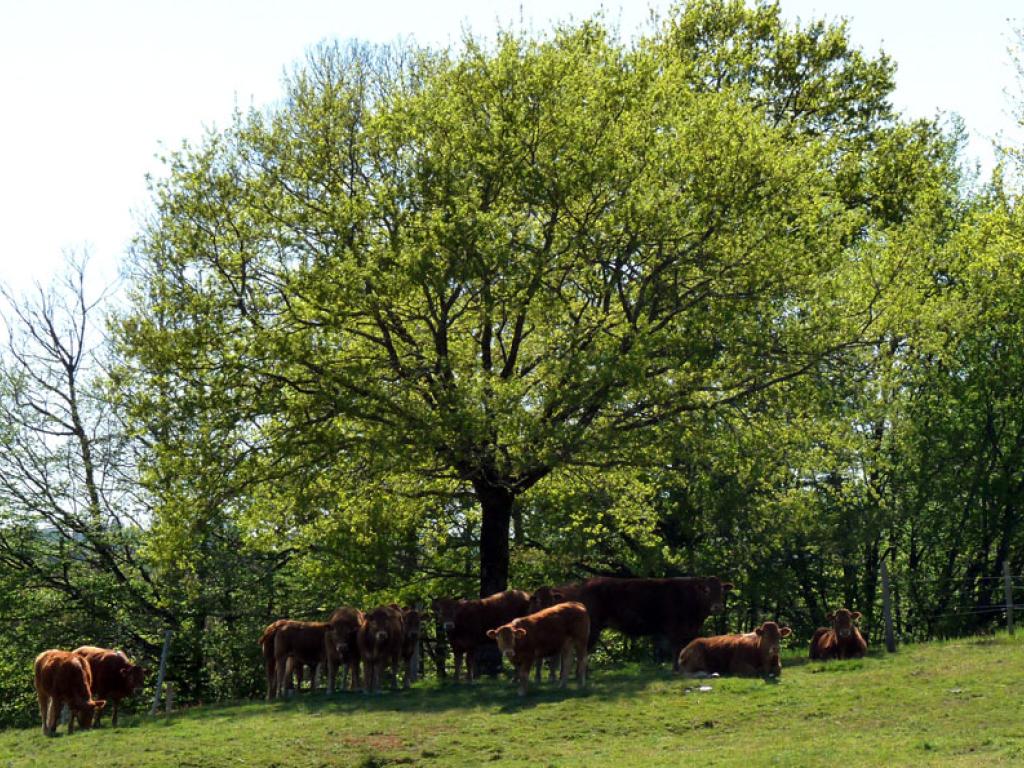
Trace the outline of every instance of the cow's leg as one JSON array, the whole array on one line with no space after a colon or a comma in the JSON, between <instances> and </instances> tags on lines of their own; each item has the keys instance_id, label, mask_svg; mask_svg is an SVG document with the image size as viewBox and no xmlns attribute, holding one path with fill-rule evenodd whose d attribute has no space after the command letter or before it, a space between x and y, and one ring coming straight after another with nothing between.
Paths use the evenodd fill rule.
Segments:
<instances>
[{"instance_id":1,"label":"cow's leg","mask_svg":"<svg viewBox=\"0 0 1024 768\"><path fill-rule=\"evenodd\" d=\"M323 662L315 664L311 680L311 693L314 693L319 690L320 682L323 672Z\"/></svg>"},{"instance_id":2,"label":"cow's leg","mask_svg":"<svg viewBox=\"0 0 1024 768\"><path fill-rule=\"evenodd\" d=\"M463 651L460 649L454 649L454 679L457 684L460 680L460 676L463 660Z\"/></svg>"},{"instance_id":3,"label":"cow's leg","mask_svg":"<svg viewBox=\"0 0 1024 768\"><path fill-rule=\"evenodd\" d=\"M37 689L37 696L42 726L42 731L44 735L51 735L48 726L50 703L50 697L42 691Z\"/></svg>"},{"instance_id":4,"label":"cow's leg","mask_svg":"<svg viewBox=\"0 0 1024 768\"><path fill-rule=\"evenodd\" d=\"M563 646L559 655L560 664L559 687L564 689L567 685L568 673L574 648L570 642L566 642Z\"/></svg>"},{"instance_id":5,"label":"cow's leg","mask_svg":"<svg viewBox=\"0 0 1024 768\"><path fill-rule=\"evenodd\" d=\"M478 676L478 669L476 648L473 649L467 652L467 675L470 683L474 683L477 682Z\"/></svg>"},{"instance_id":6,"label":"cow's leg","mask_svg":"<svg viewBox=\"0 0 1024 768\"><path fill-rule=\"evenodd\" d=\"M76 711L70 709L69 705L68 710L67 732L70 736L74 731L76 718L78 714Z\"/></svg>"},{"instance_id":7,"label":"cow's leg","mask_svg":"<svg viewBox=\"0 0 1024 768\"><path fill-rule=\"evenodd\" d=\"M111 721L111 727L117 727L118 723L118 719L119 699L113 699ZM94 722L97 727L99 724L99 720L103 710L102 709L96 712Z\"/></svg>"},{"instance_id":8,"label":"cow's leg","mask_svg":"<svg viewBox=\"0 0 1024 768\"><path fill-rule=\"evenodd\" d=\"M265 667L267 682L267 689L266 700L270 701L276 696L277 676L273 658L269 659L265 659Z\"/></svg>"},{"instance_id":9,"label":"cow's leg","mask_svg":"<svg viewBox=\"0 0 1024 768\"><path fill-rule=\"evenodd\" d=\"M532 662L528 661L527 662L517 665L516 669L518 680L518 696L525 696L527 693L531 667L533 666Z\"/></svg>"},{"instance_id":10,"label":"cow's leg","mask_svg":"<svg viewBox=\"0 0 1024 768\"><path fill-rule=\"evenodd\" d=\"M577 677L577 682L580 688L586 687L586 676L588 661L588 651L585 643L579 641L576 645Z\"/></svg>"}]
</instances>

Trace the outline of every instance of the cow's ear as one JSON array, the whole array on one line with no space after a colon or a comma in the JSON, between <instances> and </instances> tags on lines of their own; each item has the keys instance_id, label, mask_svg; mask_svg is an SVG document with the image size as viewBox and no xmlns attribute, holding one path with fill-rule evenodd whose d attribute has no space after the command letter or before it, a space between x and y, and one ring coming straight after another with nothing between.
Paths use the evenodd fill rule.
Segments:
<instances>
[{"instance_id":1,"label":"cow's ear","mask_svg":"<svg viewBox=\"0 0 1024 768\"><path fill-rule=\"evenodd\" d=\"M860 620L862 616L861 612L857 611L855 611L851 614L851 618L855 621L859 621Z\"/></svg>"},{"instance_id":2,"label":"cow's ear","mask_svg":"<svg viewBox=\"0 0 1024 768\"><path fill-rule=\"evenodd\" d=\"M827 621L834 621L835 616L834 612L831 611L827 613L826 618Z\"/></svg>"},{"instance_id":3,"label":"cow's ear","mask_svg":"<svg viewBox=\"0 0 1024 768\"><path fill-rule=\"evenodd\" d=\"M759 627L755 628L754 633L758 636L762 636L763 634L763 629L762 627Z\"/></svg>"},{"instance_id":4,"label":"cow's ear","mask_svg":"<svg viewBox=\"0 0 1024 768\"><path fill-rule=\"evenodd\" d=\"M527 634L527 630L521 627L513 627L513 634L518 637L522 637Z\"/></svg>"},{"instance_id":5,"label":"cow's ear","mask_svg":"<svg viewBox=\"0 0 1024 768\"><path fill-rule=\"evenodd\" d=\"M792 632L791 628L787 627L782 627L780 630L780 635L781 637L785 637L789 636Z\"/></svg>"},{"instance_id":6,"label":"cow's ear","mask_svg":"<svg viewBox=\"0 0 1024 768\"><path fill-rule=\"evenodd\" d=\"M106 700L95 700L92 702L92 706L95 712L98 712L104 708L106 704Z\"/></svg>"},{"instance_id":7,"label":"cow's ear","mask_svg":"<svg viewBox=\"0 0 1024 768\"><path fill-rule=\"evenodd\" d=\"M723 592L727 592L731 590L735 589L735 585L730 582L722 582L721 587Z\"/></svg>"},{"instance_id":8,"label":"cow's ear","mask_svg":"<svg viewBox=\"0 0 1024 768\"><path fill-rule=\"evenodd\" d=\"M497 633L495 629L489 629L491 630L487 630L486 635L488 638L493 639L495 638Z\"/></svg>"}]
</instances>

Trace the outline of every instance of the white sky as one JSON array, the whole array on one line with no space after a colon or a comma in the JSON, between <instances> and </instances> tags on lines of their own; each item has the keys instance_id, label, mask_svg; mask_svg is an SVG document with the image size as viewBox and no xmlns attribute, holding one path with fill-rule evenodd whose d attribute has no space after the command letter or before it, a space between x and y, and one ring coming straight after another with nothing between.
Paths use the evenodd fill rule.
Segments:
<instances>
[{"instance_id":1,"label":"white sky","mask_svg":"<svg viewBox=\"0 0 1024 768\"><path fill-rule=\"evenodd\" d=\"M487 0L360 2L309 0L0 0L0 280L19 290L48 279L59 268L65 251L91 251L93 277L111 282L148 202L145 175L163 173L155 155L201 135L204 126L225 125L234 105L263 107L281 97L281 74L319 40L357 38L380 43L411 36L421 44L441 45L456 41L463 26L485 35L500 21L524 21L545 30L552 20L587 17L603 6L599 0ZM853 40L871 54L882 48L898 62L896 106L910 116L933 116L939 111L960 113L973 137L968 151L987 171L993 164L991 141L1001 133L1020 141L1006 95L1020 93L1007 49L1024 17L1024 3L1016 0L780 0L788 18L849 17ZM606 0L604 10L628 35L642 26L651 7L663 12L670 2Z\"/></svg>"}]
</instances>

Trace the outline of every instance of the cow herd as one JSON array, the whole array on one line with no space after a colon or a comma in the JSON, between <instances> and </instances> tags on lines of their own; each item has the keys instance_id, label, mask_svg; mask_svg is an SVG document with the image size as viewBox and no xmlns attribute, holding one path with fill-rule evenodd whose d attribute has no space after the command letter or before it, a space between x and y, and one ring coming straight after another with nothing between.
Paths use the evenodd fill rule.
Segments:
<instances>
[{"instance_id":1,"label":"cow herd","mask_svg":"<svg viewBox=\"0 0 1024 768\"><path fill-rule=\"evenodd\" d=\"M478 677L477 654L485 646L495 647L513 666L520 696L526 694L531 668L540 682L543 660L560 667L560 685L564 687L574 658L577 683L585 687L588 659L604 629L614 629L629 637L664 636L671 645L674 671L696 677L723 675L780 675L780 642L792 632L770 620L746 634L699 637L708 616L724 611L725 597L733 585L716 577L638 578L599 577L556 587L541 586L531 594L513 589L481 599L436 598L431 608L453 652L455 681L460 679L464 660L469 681ZM259 638L267 679L267 700L286 695L296 685L301 686L305 669L310 669L316 689L320 672L327 670L327 691L334 693L341 672L341 689L381 692L386 674L391 687L397 687L400 672L406 689L415 679L422 623L430 614L391 603L366 612L350 607L337 608L325 622L278 620L267 626ZM57 715L65 703L72 712L67 731L73 731L76 718L84 729L93 724L108 700L113 702L113 722L116 726L118 702L141 686L146 670L130 663L124 653L84 646L72 652L43 651L35 661L35 682L44 734L54 734ZM827 615L833 626L816 630L811 641L810 658L819 660L863 657L868 647L856 626L861 614L843 608Z\"/></svg>"}]
</instances>

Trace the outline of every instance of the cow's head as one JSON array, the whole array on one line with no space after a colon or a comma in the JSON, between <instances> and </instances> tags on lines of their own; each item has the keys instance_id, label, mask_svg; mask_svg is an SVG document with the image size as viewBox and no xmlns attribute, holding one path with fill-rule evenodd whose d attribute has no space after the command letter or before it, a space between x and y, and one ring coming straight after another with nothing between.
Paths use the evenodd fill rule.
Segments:
<instances>
[{"instance_id":1,"label":"cow's head","mask_svg":"<svg viewBox=\"0 0 1024 768\"><path fill-rule=\"evenodd\" d=\"M422 634L422 619L430 615L421 612L413 608L403 608L402 612L404 631L405 636L417 638Z\"/></svg>"},{"instance_id":2,"label":"cow's head","mask_svg":"<svg viewBox=\"0 0 1024 768\"><path fill-rule=\"evenodd\" d=\"M851 636L856 623L860 619L862 614L856 611L852 612L845 608L841 608L834 612L830 612L827 616L827 619L832 622L833 629L838 637L842 638L846 638Z\"/></svg>"},{"instance_id":3,"label":"cow's head","mask_svg":"<svg viewBox=\"0 0 1024 768\"><path fill-rule=\"evenodd\" d=\"M77 719L82 729L86 729L90 728L96 715L105 707L106 700L89 700L84 706L77 710Z\"/></svg>"},{"instance_id":4,"label":"cow's head","mask_svg":"<svg viewBox=\"0 0 1024 768\"><path fill-rule=\"evenodd\" d=\"M759 649L768 662L769 667L773 673L777 675L781 672L780 651L780 639L790 635L792 630L788 627L780 627L775 621L767 621L753 631L759 639Z\"/></svg>"},{"instance_id":5,"label":"cow's head","mask_svg":"<svg viewBox=\"0 0 1024 768\"><path fill-rule=\"evenodd\" d=\"M533 613L552 606L566 601L565 595L559 590L546 586L541 586L534 591L529 601L529 611Z\"/></svg>"},{"instance_id":6,"label":"cow's head","mask_svg":"<svg viewBox=\"0 0 1024 768\"><path fill-rule=\"evenodd\" d=\"M148 671L145 667L129 663L121 668L120 674L126 686L131 693L136 692L143 684Z\"/></svg>"},{"instance_id":7,"label":"cow's head","mask_svg":"<svg viewBox=\"0 0 1024 768\"><path fill-rule=\"evenodd\" d=\"M461 601L453 598L437 598L432 601L432 607L437 619L442 625L446 632L451 632L455 626L455 615L458 607Z\"/></svg>"},{"instance_id":8,"label":"cow's head","mask_svg":"<svg viewBox=\"0 0 1024 768\"><path fill-rule=\"evenodd\" d=\"M725 608L725 597L727 592L735 588L731 582L723 582L717 577L709 577L702 580L702 593L711 613L715 614L719 614L723 612Z\"/></svg>"},{"instance_id":9,"label":"cow's head","mask_svg":"<svg viewBox=\"0 0 1024 768\"><path fill-rule=\"evenodd\" d=\"M497 643L500 653L510 659L515 659L515 646L517 641L525 637L527 633L526 629L518 626L513 622L508 624L503 625L495 629L491 629L486 632L487 637L494 639Z\"/></svg>"},{"instance_id":10,"label":"cow's head","mask_svg":"<svg viewBox=\"0 0 1024 768\"><path fill-rule=\"evenodd\" d=\"M357 643L357 635L359 628L365 621L364 614L359 610L347 608L336 609L329 619L329 626L326 633L326 641L335 651L338 655L344 657L348 655L350 651L354 651Z\"/></svg>"}]
</instances>

